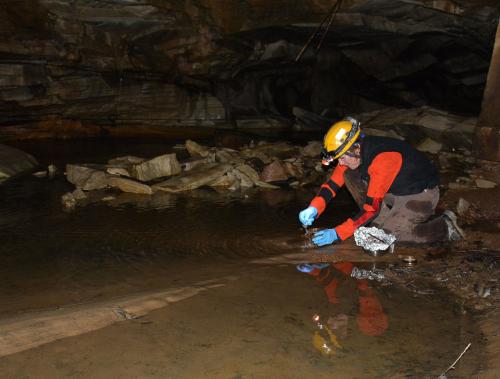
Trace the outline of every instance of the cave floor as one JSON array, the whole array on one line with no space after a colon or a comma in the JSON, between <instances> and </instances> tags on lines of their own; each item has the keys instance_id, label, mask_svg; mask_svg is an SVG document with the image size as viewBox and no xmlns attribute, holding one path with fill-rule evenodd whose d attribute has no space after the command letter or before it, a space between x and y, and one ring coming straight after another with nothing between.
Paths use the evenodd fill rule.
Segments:
<instances>
[{"instance_id":1,"label":"cave floor","mask_svg":"<svg viewBox=\"0 0 500 379\"><path fill-rule=\"evenodd\" d=\"M71 187L61 175L54 179L27 177L17 178L0 187L3 202L0 219L0 271L3 283L0 292L0 373L7 378L69 377L256 378L334 377L347 378L437 378L471 342L471 348L447 376L451 378L494 377L498 345L495 303L498 294L471 300L473 289L463 290L465 283L478 275L487 282L498 273L497 259L487 259L473 251L455 251L449 248L399 248L394 255L375 260L348 243L334 252L307 249L295 216L311 195L310 191L278 190L228 194L202 189L186 194L154 197L118 196L111 202L95 202L71 212L63 211L59 197ZM349 199L339 197L338 206L317 225L323 227L352 211ZM385 280L354 279L349 274L353 268L384 270ZM323 261L329 264L309 274L297 271L298 262ZM403 265L398 255L415 254L419 262L413 268Z\"/></svg>"}]
</instances>

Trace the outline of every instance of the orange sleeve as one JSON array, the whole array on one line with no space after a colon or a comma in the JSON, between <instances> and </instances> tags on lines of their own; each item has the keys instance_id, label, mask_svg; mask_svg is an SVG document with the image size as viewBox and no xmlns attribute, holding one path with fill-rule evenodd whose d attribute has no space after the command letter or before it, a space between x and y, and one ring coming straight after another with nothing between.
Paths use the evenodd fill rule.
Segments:
<instances>
[{"instance_id":1,"label":"orange sleeve","mask_svg":"<svg viewBox=\"0 0 500 379\"><path fill-rule=\"evenodd\" d=\"M367 193L366 200L360 213L354 217L347 220L335 228L336 232L342 241L353 235L355 230L359 227L365 225L378 216L383 198L389 189L400 170L402 165L402 157L400 153L396 152L384 152L376 156L368 168L368 173L370 177Z\"/></svg>"},{"instance_id":2,"label":"orange sleeve","mask_svg":"<svg viewBox=\"0 0 500 379\"><path fill-rule=\"evenodd\" d=\"M368 169L368 173L370 177L367 193L367 197L376 198L383 198L391 186L394 180L400 171L402 164L402 155L397 152L384 152L375 157Z\"/></svg>"},{"instance_id":3,"label":"orange sleeve","mask_svg":"<svg viewBox=\"0 0 500 379\"><path fill-rule=\"evenodd\" d=\"M317 194L313 199L310 204L318 210L318 216L322 214L330 200L335 197L338 191L345 183L344 176L347 166L337 165L329 179L323 184L321 186Z\"/></svg>"}]
</instances>

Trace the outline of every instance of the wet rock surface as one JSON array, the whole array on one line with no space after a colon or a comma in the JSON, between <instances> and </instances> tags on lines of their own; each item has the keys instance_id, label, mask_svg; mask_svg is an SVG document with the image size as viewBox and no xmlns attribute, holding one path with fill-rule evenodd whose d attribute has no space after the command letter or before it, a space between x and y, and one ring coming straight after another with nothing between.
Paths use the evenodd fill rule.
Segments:
<instances>
[{"instance_id":1,"label":"wet rock surface","mask_svg":"<svg viewBox=\"0 0 500 379\"><path fill-rule=\"evenodd\" d=\"M331 1L295 1L293 8L283 1L268 3L243 1L230 4L211 1L185 4L173 1L147 4L141 1L117 2L83 1L63 2L51 0L21 1L4 3L0 10L0 49L3 57L0 66L0 136L4 138L82 135L119 135L162 134L166 129L230 125L247 131L255 128L286 129L293 123L293 110L298 108L332 119L351 113L377 110L389 103L412 108L426 104L467 113L478 113L492 49L498 12L495 2L465 3L443 6L447 2L365 1L346 1L332 25L319 52L309 49L298 64L294 60L307 39L331 8Z\"/></svg>"},{"instance_id":2,"label":"wet rock surface","mask_svg":"<svg viewBox=\"0 0 500 379\"><path fill-rule=\"evenodd\" d=\"M34 157L29 154L15 148L6 145L0 144L0 183L4 180L13 176L32 170L39 165Z\"/></svg>"}]
</instances>

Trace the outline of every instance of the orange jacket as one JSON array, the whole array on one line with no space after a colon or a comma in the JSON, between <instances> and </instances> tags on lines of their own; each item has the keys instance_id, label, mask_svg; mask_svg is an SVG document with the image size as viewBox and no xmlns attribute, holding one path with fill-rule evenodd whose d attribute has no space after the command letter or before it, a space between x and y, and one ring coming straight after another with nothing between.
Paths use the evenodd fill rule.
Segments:
<instances>
[{"instance_id":1,"label":"orange jacket","mask_svg":"<svg viewBox=\"0 0 500 379\"><path fill-rule=\"evenodd\" d=\"M373 220L378 215L382 201L397 175L400 171L402 164L402 155L398 152L383 152L376 156L368 168L369 180L367 194L365 202L360 212L352 218L349 218L335 228L340 239L344 240L350 237L358 227L365 225ZM322 214L330 200L335 197L338 191L344 184L344 174L348 167L337 164L329 180L323 184L315 198L309 203L318 210L318 216Z\"/></svg>"},{"instance_id":2,"label":"orange jacket","mask_svg":"<svg viewBox=\"0 0 500 379\"><path fill-rule=\"evenodd\" d=\"M370 286L366 279L356 279L357 287L359 291L359 312L356 317L356 321L359 329L362 333L368 336L377 336L385 333L388 327L388 318L383 309L381 302L376 293ZM337 297L337 289L340 283L340 279L333 274L339 272L348 277L350 276L354 266L351 262L338 262L331 265L324 269L315 268L309 275L315 276L317 281L323 286L326 294L330 303L339 305L340 301Z\"/></svg>"}]
</instances>

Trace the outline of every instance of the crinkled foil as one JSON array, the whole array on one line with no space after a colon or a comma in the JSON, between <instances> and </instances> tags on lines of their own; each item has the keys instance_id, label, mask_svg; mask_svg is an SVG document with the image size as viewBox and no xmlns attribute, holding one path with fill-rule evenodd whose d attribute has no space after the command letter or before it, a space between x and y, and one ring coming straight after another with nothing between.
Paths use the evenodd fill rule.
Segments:
<instances>
[{"instance_id":1,"label":"crinkled foil","mask_svg":"<svg viewBox=\"0 0 500 379\"><path fill-rule=\"evenodd\" d=\"M382 281L385 279L384 271L383 270L375 269L368 270L364 269L360 269L356 267L354 267L352 271L350 276L356 279L364 279Z\"/></svg>"},{"instance_id":2,"label":"crinkled foil","mask_svg":"<svg viewBox=\"0 0 500 379\"><path fill-rule=\"evenodd\" d=\"M355 231L354 236L356 244L364 249L376 254L377 252L387 250L396 241L396 237L394 235L386 233L384 230L374 227L360 227Z\"/></svg>"}]
</instances>

